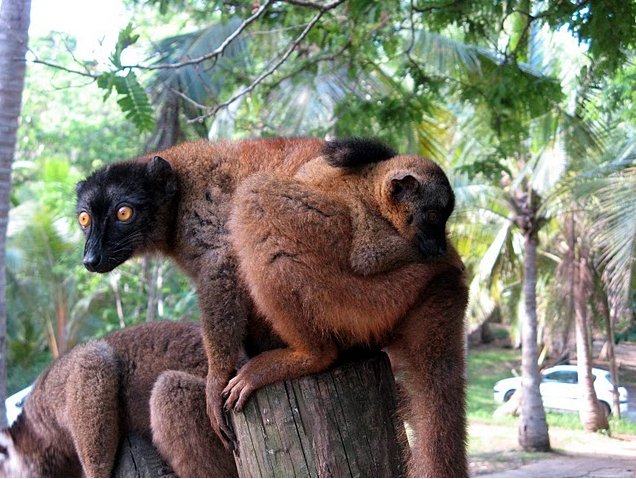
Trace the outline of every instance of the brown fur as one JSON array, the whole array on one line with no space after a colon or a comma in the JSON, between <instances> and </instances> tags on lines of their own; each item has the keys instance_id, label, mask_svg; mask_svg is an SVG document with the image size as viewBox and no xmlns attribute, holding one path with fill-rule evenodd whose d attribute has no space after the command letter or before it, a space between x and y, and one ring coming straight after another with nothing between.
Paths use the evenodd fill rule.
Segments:
<instances>
[{"instance_id":1,"label":"brown fur","mask_svg":"<svg viewBox=\"0 0 636 479\"><path fill-rule=\"evenodd\" d=\"M239 270L258 308L288 347L262 353L243 366L225 389L228 405L240 410L252 391L269 383L321 371L334 361L339 351L354 346L388 347L394 360L403 366L407 395L406 415L415 430L416 439L410 471L412 475L443 476L466 476L464 406L463 319L466 297L462 262L453 248L443 258L424 260L415 247L415 232L407 218L430 209L430 192L446 195L443 188L434 188L440 167L419 157L399 156L365 168L349 171L331 167L319 159L307 164L294 179L283 179L270 174L254 175L242 183L236 192L230 225L231 239L239 259ZM398 202L390 190L394 180L408 175L419 180L421 193Z\"/></svg>"},{"instance_id":2,"label":"brown fur","mask_svg":"<svg viewBox=\"0 0 636 479\"><path fill-rule=\"evenodd\" d=\"M177 193L174 201L157 205L157 217L151 234L144 243L135 249L134 254L159 252L173 259L192 279L196 285L202 317L204 345L209 365L206 388L207 410L213 428L226 445L230 446L234 436L225 421L221 394L236 368L241 342L244 340L257 351L268 345L276 344L275 339L245 337L247 332L267 333L268 327L261 324L245 324L249 315L255 323L257 318L251 315L251 303L246 294L237 287L238 281L235 257L231 250L226 227L231 205L231 197L240 181L252 174L264 171L275 171L282 176L293 176L300 166L319 155L324 142L318 139L267 139L263 140L211 143L204 141L184 143L157 153L169 163L177 185ZM106 195L107 188L94 175L78 185L79 208L91 208L83 203L88 189L100 188ZM157 176L156 188L160 188L165 175L157 175L152 154L119 164L125 166L148 165L149 174ZM105 176L113 165L101 169ZM87 247L92 233L87 230ZM116 181L125 181L125 176Z\"/></svg>"},{"instance_id":3,"label":"brown fur","mask_svg":"<svg viewBox=\"0 0 636 479\"><path fill-rule=\"evenodd\" d=\"M150 421L150 396L154 383L162 372L173 369L175 374L190 374L201 382L208 371L201 339L200 327L197 323L164 321L148 323L118 331L103 338L77 347L57 360L38 378L21 414L12 426L1 433L0 441L8 451L0 462L1 476L44 477L111 477L119 438L130 431L153 440ZM190 448L183 445L186 438L173 433L169 448L164 447L166 439L162 433L153 439L166 460L180 476L236 476L233 459L216 438L211 438L207 429L193 423L187 433L187 441L207 450L207 455L193 464L183 459L190 457ZM180 409L167 398L155 391L155 409L152 414L168 421L185 414L194 419L194 415Z\"/></svg>"},{"instance_id":4,"label":"brown fur","mask_svg":"<svg viewBox=\"0 0 636 479\"><path fill-rule=\"evenodd\" d=\"M160 375L153 389L150 402L151 410L151 423L154 444L163 457L170 458L170 464L180 477L236 477L237 473L233 456L221 443L211 427L206 413L205 390L205 377L196 376L180 371L166 371Z\"/></svg>"},{"instance_id":5,"label":"brown fur","mask_svg":"<svg viewBox=\"0 0 636 479\"><path fill-rule=\"evenodd\" d=\"M303 221L303 241L296 232L291 232L316 258L312 272L290 270L289 282L298 281L305 298L310 298L311 310L339 341L335 349L331 338L313 344L315 354L305 351L313 362L310 369L320 369L329 365L340 347L356 343L374 343L378 346L392 344L396 333L416 309L432 316L430 320L422 315L410 320L416 321L422 345L415 354L427 355L426 322L448 323L445 341L429 345L434 353L448 348L448 361L458 366L448 379L463 388L463 356L457 359L454 344L463 335L461 326L433 303L428 309L421 304L428 295L419 281L429 281L431 264L420 264L409 227L404 222L410 215L402 206L376 211L383 204L361 190L357 202L343 215L340 208L341 195L329 190L329 176L319 158L326 143L317 139L267 139L250 141L212 143L204 142L186 143L157 153L170 164L177 185L174 199L158 201L152 230L143 245L136 246L132 254L159 252L174 259L193 280L197 288L202 317L204 343L209 365L206 386L206 408L215 432L227 446L233 439L233 433L224 421L222 393L235 370L242 341L253 354L270 348L278 343L269 327L255 311L249 293L240 286L237 258L230 244L228 225L233 196L242 181L255 174L271 174L270 180L285 182L297 175L296 184L307 187L315 179L328 199L324 208L334 208L335 216L321 226L321 212L309 211L299 217L297 208L291 210L293 221ZM466 305L462 273L442 259L440 263L452 286L446 294L461 309ZM95 177L78 186L78 208L89 208L82 201L97 191L106 191L105 180ZM146 175L154 175L161 165L149 155L119 165L132 169L136 164L148 165ZM463 457L464 445L456 441L442 442L436 457L454 454ZM285 309L291 304L278 304L272 299L271 309L259 304L259 309L283 317L292 322L295 316ZM450 400L449 410L463 419L463 393ZM151 189L172 194L172 184L154 181ZM287 341L297 345L302 338L293 337L294 327L283 327ZM277 207L274 202L262 217L275 224ZM273 264L293 263L293 259L263 255L259 261L277 260ZM412 375L425 378L436 374L421 367ZM275 294L298 294L293 288L289 292L281 281L275 281L283 289ZM463 437L463 428L457 426L447 437ZM125 182L126 170L121 168L122 175L108 181ZM354 164L365 164L365 155L356 155ZM344 289L335 296L336 310L331 295L339 285ZM409 356L404 363L416 368L415 357ZM251 201L258 214L258 192ZM293 358L301 366L308 356ZM291 312L303 309L298 299ZM107 268L111 268L126 260L126 255ZM465 471L463 465L445 472ZM321 236L312 238L310 232L314 228ZM325 238L324 231L339 233ZM323 302L330 310L330 317L322 307ZM92 239L87 229L87 247ZM110 165L101 172L106 178ZM385 291L392 289L396 293L388 296ZM440 398L445 395L433 386ZM451 250L452 264L457 255ZM366 229L369 235L356 234ZM255 302L268 302L267 297ZM383 156L386 150L376 149ZM313 333L313 340L322 337ZM375 203L375 209L365 210ZM272 271L276 278L281 273Z\"/></svg>"}]
</instances>

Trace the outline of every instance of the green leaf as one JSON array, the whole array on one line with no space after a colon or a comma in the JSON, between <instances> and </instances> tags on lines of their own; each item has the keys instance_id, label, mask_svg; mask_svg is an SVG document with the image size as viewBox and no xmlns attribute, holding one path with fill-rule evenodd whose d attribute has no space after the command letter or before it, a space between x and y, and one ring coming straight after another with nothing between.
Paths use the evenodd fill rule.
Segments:
<instances>
[{"instance_id":1,"label":"green leaf","mask_svg":"<svg viewBox=\"0 0 636 479\"><path fill-rule=\"evenodd\" d=\"M122 68L121 59L121 55L124 50L135 43L136 43L139 38L139 34L133 34L133 30L132 23L129 23L125 28L121 30L119 34L117 43L115 46L115 50L110 57L111 61L116 68L120 69Z\"/></svg>"},{"instance_id":2,"label":"green leaf","mask_svg":"<svg viewBox=\"0 0 636 479\"><path fill-rule=\"evenodd\" d=\"M99 88L106 90L106 92L104 95L103 100L106 101L112 92L114 85L114 81L116 77L115 72L105 72L100 75L97 79L97 84Z\"/></svg>"},{"instance_id":3,"label":"green leaf","mask_svg":"<svg viewBox=\"0 0 636 479\"><path fill-rule=\"evenodd\" d=\"M154 117L148 96L138 81L136 75L131 71L125 77L117 76L112 76L112 82L117 92L120 96L117 102L127 118L131 120L140 131L151 131L154 127Z\"/></svg>"}]
</instances>

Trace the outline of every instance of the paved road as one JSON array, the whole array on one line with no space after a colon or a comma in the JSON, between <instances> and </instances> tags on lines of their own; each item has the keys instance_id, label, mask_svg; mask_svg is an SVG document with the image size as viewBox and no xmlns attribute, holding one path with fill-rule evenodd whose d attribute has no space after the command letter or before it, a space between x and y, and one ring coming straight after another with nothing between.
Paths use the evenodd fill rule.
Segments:
<instances>
[{"instance_id":1,"label":"paved road","mask_svg":"<svg viewBox=\"0 0 636 479\"><path fill-rule=\"evenodd\" d=\"M595 477L600 478L636 478L636 450L634 456L586 455L563 454L553 458L543 460L525 465L517 469L507 470L481 476L480 478L508 477L512 478L527 477L535 477L539 478L548 477L575 478Z\"/></svg>"}]
</instances>

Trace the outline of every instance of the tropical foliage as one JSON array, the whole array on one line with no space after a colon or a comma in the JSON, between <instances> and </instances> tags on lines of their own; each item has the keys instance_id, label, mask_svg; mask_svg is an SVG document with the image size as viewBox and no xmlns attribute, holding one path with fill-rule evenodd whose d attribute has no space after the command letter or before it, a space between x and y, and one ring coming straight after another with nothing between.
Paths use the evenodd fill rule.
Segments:
<instances>
[{"instance_id":1,"label":"tropical foliage","mask_svg":"<svg viewBox=\"0 0 636 479\"><path fill-rule=\"evenodd\" d=\"M106 63L76 58L74 40L58 33L30 42L35 60L29 65L25 106L14 172L13 206L7 254L8 282L10 389L30 382L47 355L61 352L81 339L151 317L190 317L196 315L195 299L185 280L168 264L144 258L105 277L90 276L79 265L81 242L74 224L73 183L98 165L195 137L224 138L275 135L373 135L405 151L419 152L442 163L453 179L458 201L451 234L466 261L471 281L470 330L489 320L507 323L523 346L525 383L536 386L525 395L537 399L538 356L558 359L575 350L575 323L601 336L634 328L636 227L635 67L636 3L632 1L517 0L508 2L440 0L340 1L278 0L245 1L127 0L134 21L121 32L116 46ZM544 419L533 438L520 438L531 449L546 447L547 430ZM127 62L130 50L146 60ZM543 416L535 400L533 418ZM90 84L73 88L82 77ZM583 342L577 353L587 355Z\"/></svg>"}]
</instances>

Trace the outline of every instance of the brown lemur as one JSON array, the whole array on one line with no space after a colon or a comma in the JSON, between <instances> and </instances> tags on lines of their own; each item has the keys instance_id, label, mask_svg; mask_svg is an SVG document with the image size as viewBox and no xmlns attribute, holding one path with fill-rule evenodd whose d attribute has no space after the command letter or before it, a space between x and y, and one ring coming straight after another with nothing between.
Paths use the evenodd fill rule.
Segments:
<instances>
[{"instance_id":1,"label":"brown lemur","mask_svg":"<svg viewBox=\"0 0 636 479\"><path fill-rule=\"evenodd\" d=\"M292 179L291 219L302 223L282 233L280 239L310 245L315 241L312 230L332 239L339 249L331 249L327 238L318 241L313 255L329 262L312 273L297 271L305 295L323 298L349 277L359 289L346 284L345 295L328 303L344 305L350 300L371 315L363 319L351 306L338 309L330 327L339 339L338 348L360 343L388 347L393 358L405 365L405 375L419 406L404 408L417 436L411 472L415 474L462 475L465 470L463 315L467 295L460 261L452 247L446 252L445 223L452 210L452 192L445 175L437 173L420 185L414 175L405 175L403 167L392 181L393 207L381 212L377 197L364 199L365 190L340 181L344 188L357 193L360 202L342 203L342 195L330 187L330 172L322 185L320 179L326 169L319 158L325 157L334 165L329 168L352 172L377 168L396 153L377 142L363 140L326 142L316 139L270 139L214 143L203 142L187 143L160 152L102 168L78 185L78 218L86 236L84 263L90 271L108 272L135 254L158 252L172 258L196 283L202 315L203 335L209 366L206 388L207 411L214 429L227 445L234 436L223 420L221 395L236 368L241 341L260 346L269 341L251 330L267 331L267 325L255 309L250 294L258 294L258 285L239 280L237 256L231 244L228 226L234 193L244 180L258 173L272 174L268 181ZM318 175L316 187L337 217L322 224L311 215L298 217L298 194L311 185L312 175ZM417 192L425 196L432 193L436 202L445 190L447 202L435 211L416 209ZM272 222L272 211L286 212L279 204L282 198L272 195L273 202L262 218ZM279 260L294 261L283 256L273 258L273 276ZM324 365L331 363L334 352L327 349ZM259 191L250 200L252 205L259 203ZM387 304L374 295L382 291ZM267 308L255 301L259 309L267 313ZM344 313L353 313L355 323Z\"/></svg>"},{"instance_id":2,"label":"brown lemur","mask_svg":"<svg viewBox=\"0 0 636 479\"><path fill-rule=\"evenodd\" d=\"M403 384L407 397L408 418L416 433L410 474L418 476L466 476L464 401L463 322L466 299L462 262L453 247L447 244L445 225L454 207L454 195L444 172L434 163L417 156L395 156L389 159L362 157L336 147L326 151L326 155L304 165L293 178L282 178L271 173L257 173L241 183L234 196L229 225L241 275L258 309L287 347L269 350L249 360L223 390L227 398L226 406L240 410L252 391L267 384L321 371L333 363L341 350L356 346L386 347L406 372Z\"/></svg>"},{"instance_id":3,"label":"brown lemur","mask_svg":"<svg viewBox=\"0 0 636 479\"><path fill-rule=\"evenodd\" d=\"M233 457L220 442L205 419L204 392L207 364L202 342L200 324L193 322L155 321L117 331L97 340L76 347L52 363L37 379L21 413L10 427L0 432L0 477L111 477L120 439L128 433L136 433L153 442L165 460L180 477L236 477L237 473Z\"/></svg>"}]
</instances>

